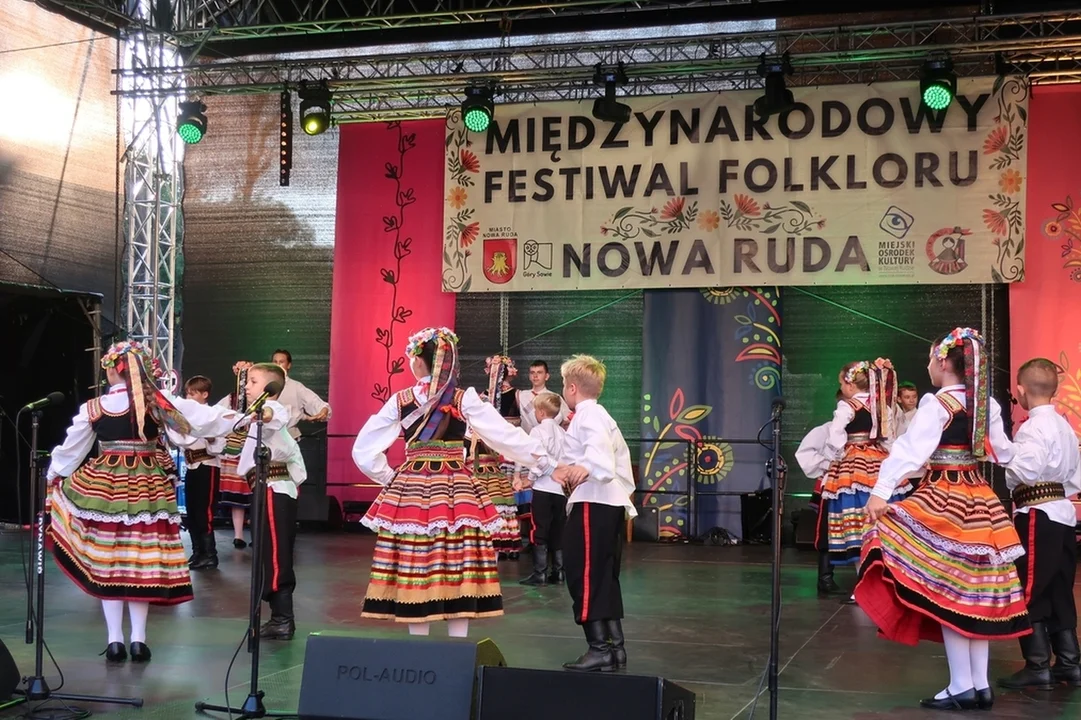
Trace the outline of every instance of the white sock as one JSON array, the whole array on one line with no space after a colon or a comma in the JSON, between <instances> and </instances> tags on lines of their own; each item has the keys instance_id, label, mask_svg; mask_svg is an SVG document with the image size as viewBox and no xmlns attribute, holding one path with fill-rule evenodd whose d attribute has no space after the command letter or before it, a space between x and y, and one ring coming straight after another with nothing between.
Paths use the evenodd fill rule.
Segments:
<instances>
[{"instance_id":1,"label":"white sock","mask_svg":"<svg viewBox=\"0 0 1081 720\"><path fill-rule=\"evenodd\" d=\"M123 614L124 602L120 600L103 600L101 601L107 627L109 644L116 642L124 643L123 628Z\"/></svg>"},{"instance_id":2,"label":"white sock","mask_svg":"<svg viewBox=\"0 0 1081 720\"><path fill-rule=\"evenodd\" d=\"M985 640L970 640L970 652L971 674L973 683L973 687L977 690L982 690L989 687L988 671L989 663L989 641Z\"/></svg>"},{"instance_id":3,"label":"white sock","mask_svg":"<svg viewBox=\"0 0 1081 720\"><path fill-rule=\"evenodd\" d=\"M944 642L950 673L950 685L936 696L936 699L943 699L947 697L947 693L956 696L973 688L972 666L970 652L971 640L948 628L943 625L942 630Z\"/></svg>"},{"instance_id":4,"label":"white sock","mask_svg":"<svg viewBox=\"0 0 1081 720\"><path fill-rule=\"evenodd\" d=\"M146 631L149 608L149 603L145 602L128 602L129 617L131 624L131 642L146 642Z\"/></svg>"},{"instance_id":5,"label":"white sock","mask_svg":"<svg viewBox=\"0 0 1081 720\"><path fill-rule=\"evenodd\" d=\"M421 636L428 636L430 629L430 623L410 623L408 627L410 635Z\"/></svg>"},{"instance_id":6,"label":"white sock","mask_svg":"<svg viewBox=\"0 0 1081 720\"><path fill-rule=\"evenodd\" d=\"M448 627L448 637L466 638L468 634L469 619L452 619L447 621Z\"/></svg>"}]
</instances>

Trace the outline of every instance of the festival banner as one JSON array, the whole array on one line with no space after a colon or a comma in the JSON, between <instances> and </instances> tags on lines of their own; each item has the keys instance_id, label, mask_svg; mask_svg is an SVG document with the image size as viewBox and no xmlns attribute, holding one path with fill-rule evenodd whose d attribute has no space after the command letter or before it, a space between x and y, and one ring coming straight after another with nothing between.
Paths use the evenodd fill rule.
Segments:
<instances>
[{"instance_id":1,"label":"festival banner","mask_svg":"<svg viewBox=\"0 0 1081 720\"><path fill-rule=\"evenodd\" d=\"M1013 282L1023 276L1028 87L1017 78L968 78L959 80L956 98L945 111L931 112L920 103L918 82L794 88L795 107L780 115L760 120L752 108L761 91L622 98L633 110L629 123L615 124L592 119L588 101L499 106L486 134L468 133L456 108L446 118L443 289L450 292L484 292L732 286Z\"/></svg>"}]
</instances>

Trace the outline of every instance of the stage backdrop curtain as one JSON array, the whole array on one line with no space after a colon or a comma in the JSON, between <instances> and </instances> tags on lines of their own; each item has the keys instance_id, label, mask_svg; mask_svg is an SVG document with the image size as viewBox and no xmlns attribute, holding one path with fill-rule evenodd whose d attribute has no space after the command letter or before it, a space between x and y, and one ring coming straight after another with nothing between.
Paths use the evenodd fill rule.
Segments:
<instances>
[{"instance_id":1,"label":"stage backdrop curtain","mask_svg":"<svg viewBox=\"0 0 1081 720\"><path fill-rule=\"evenodd\" d=\"M1055 404L1081 438L1081 323L1078 319L1081 306L1081 188L1077 170L1081 165L1081 146L1076 142L1081 126L1081 88L1074 86L1036 86L1030 107L1030 144L1028 166L1026 276L1024 282L1010 285L1011 368L1014 379L1020 365L1033 357L1044 357L1058 363L1063 370ZM1015 421L1024 418L1024 411L1014 405Z\"/></svg>"},{"instance_id":2,"label":"stage backdrop curtain","mask_svg":"<svg viewBox=\"0 0 1081 720\"><path fill-rule=\"evenodd\" d=\"M765 468L770 452L754 441L756 430L769 420L772 401L780 392L781 308L777 288L733 288L648 291L644 292L642 412L638 435L642 438L637 481L639 507L657 508L662 537L699 534L718 526L742 538L740 498L715 493L751 493L770 487ZM688 484L696 476L697 525L690 527Z\"/></svg>"},{"instance_id":3,"label":"stage backdrop curtain","mask_svg":"<svg viewBox=\"0 0 1081 720\"><path fill-rule=\"evenodd\" d=\"M353 442L361 427L393 393L416 383L403 354L409 334L429 325L454 326L455 295L441 292L443 181L439 172L444 146L444 120L397 123L352 124L341 127L338 176L337 219L333 275L329 401L335 410L328 429L328 494L342 501L374 499L379 489L358 471L350 458ZM389 455L392 465L402 460L402 444L400 440Z\"/></svg>"}]
</instances>

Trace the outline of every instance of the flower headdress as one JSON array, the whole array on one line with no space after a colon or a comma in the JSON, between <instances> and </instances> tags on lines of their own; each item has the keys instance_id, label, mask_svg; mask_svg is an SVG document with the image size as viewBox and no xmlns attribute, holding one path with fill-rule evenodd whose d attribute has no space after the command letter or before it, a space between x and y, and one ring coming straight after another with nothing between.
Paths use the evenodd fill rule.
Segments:
<instances>
[{"instance_id":1,"label":"flower headdress","mask_svg":"<svg viewBox=\"0 0 1081 720\"><path fill-rule=\"evenodd\" d=\"M409 427L427 412L428 417L422 428L418 430L419 440L428 440L432 439L444 415L442 408L453 404L453 394L457 384L458 365L457 360L457 345L460 339L453 331L445 327L429 327L410 336L406 346L406 356L417 357L422 354L424 346L429 342L435 341L435 351L431 368L431 379L428 389L426 401L403 420L403 425Z\"/></svg>"},{"instance_id":2,"label":"flower headdress","mask_svg":"<svg viewBox=\"0 0 1081 720\"><path fill-rule=\"evenodd\" d=\"M965 366L964 376L966 395L966 411L970 423L973 454L979 459L986 457L987 452L986 447L989 428L989 365L983 337L975 329L958 327L951 331L935 348L933 353L936 358L944 360L948 357L950 350L958 346L963 347Z\"/></svg>"},{"instance_id":3,"label":"flower headdress","mask_svg":"<svg viewBox=\"0 0 1081 720\"><path fill-rule=\"evenodd\" d=\"M149 349L137 341L126 340L113 344L102 357L101 366L106 369L111 368L125 377L130 406L133 410L133 424L140 438L145 441L145 417L148 412L158 424L166 424L184 434L190 432L190 425L154 383L163 376L160 365Z\"/></svg>"},{"instance_id":4,"label":"flower headdress","mask_svg":"<svg viewBox=\"0 0 1081 720\"><path fill-rule=\"evenodd\" d=\"M866 366L869 383L869 400L872 423L871 438L889 439L893 435L892 420L893 410L898 391L898 384L897 375L890 360L885 358L878 358L872 363L860 363Z\"/></svg>"},{"instance_id":5,"label":"flower headdress","mask_svg":"<svg viewBox=\"0 0 1081 720\"><path fill-rule=\"evenodd\" d=\"M498 354L485 359L486 372L489 376L488 399L494 405L496 409L500 409L503 386L509 377L517 376L517 370L513 361L509 356Z\"/></svg>"},{"instance_id":6,"label":"flower headdress","mask_svg":"<svg viewBox=\"0 0 1081 720\"><path fill-rule=\"evenodd\" d=\"M871 367L871 363L864 361L859 361L847 369L844 375L844 382L853 383L860 372L868 372Z\"/></svg>"}]
</instances>

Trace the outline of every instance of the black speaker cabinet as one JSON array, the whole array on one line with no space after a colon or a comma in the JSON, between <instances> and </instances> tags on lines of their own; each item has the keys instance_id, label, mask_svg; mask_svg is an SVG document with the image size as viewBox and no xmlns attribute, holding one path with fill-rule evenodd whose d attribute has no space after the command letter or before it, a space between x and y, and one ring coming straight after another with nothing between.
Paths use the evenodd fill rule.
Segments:
<instances>
[{"instance_id":1,"label":"black speaker cabinet","mask_svg":"<svg viewBox=\"0 0 1081 720\"><path fill-rule=\"evenodd\" d=\"M662 678L609 673L582 673L511 668L485 667L480 671L478 720L695 720L695 694Z\"/></svg>"},{"instance_id":2,"label":"black speaker cabinet","mask_svg":"<svg viewBox=\"0 0 1081 720\"><path fill-rule=\"evenodd\" d=\"M815 510L808 508L801 509L795 519L795 540L797 548L804 549L814 549L816 532L816 528L818 521L818 514Z\"/></svg>"},{"instance_id":3,"label":"black speaker cabinet","mask_svg":"<svg viewBox=\"0 0 1081 720\"><path fill-rule=\"evenodd\" d=\"M301 720L471 720L477 668L484 665L505 666L503 655L491 640L378 639L317 635L308 638L297 714Z\"/></svg>"},{"instance_id":4,"label":"black speaker cabinet","mask_svg":"<svg viewBox=\"0 0 1081 720\"><path fill-rule=\"evenodd\" d=\"M12 656L4 643L0 639L0 701L4 701L12 698L14 692L21 682L21 674Z\"/></svg>"},{"instance_id":5,"label":"black speaker cabinet","mask_svg":"<svg viewBox=\"0 0 1081 720\"><path fill-rule=\"evenodd\" d=\"M660 538L660 531L659 516L657 508L653 507L643 507L638 509L638 515L632 520L632 540L638 542L659 542Z\"/></svg>"}]
</instances>

